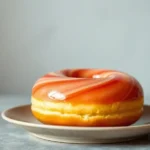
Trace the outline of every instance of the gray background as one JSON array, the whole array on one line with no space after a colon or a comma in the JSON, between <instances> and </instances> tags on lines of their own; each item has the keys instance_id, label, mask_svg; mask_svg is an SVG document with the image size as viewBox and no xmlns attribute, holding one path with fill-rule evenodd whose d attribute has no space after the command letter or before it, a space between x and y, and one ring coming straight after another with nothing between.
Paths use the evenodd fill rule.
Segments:
<instances>
[{"instance_id":1,"label":"gray background","mask_svg":"<svg viewBox=\"0 0 150 150\"><path fill-rule=\"evenodd\" d=\"M53 71L65 68L89 67L94 68L108 68L121 70L129 73L135 76L141 83L145 92L145 96L149 97L150 81L150 70L149 66L150 62L150 0L12 0L0 0L0 94L9 94L30 95L32 86L37 78L50 71Z\"/></svg>"}]
</instances>

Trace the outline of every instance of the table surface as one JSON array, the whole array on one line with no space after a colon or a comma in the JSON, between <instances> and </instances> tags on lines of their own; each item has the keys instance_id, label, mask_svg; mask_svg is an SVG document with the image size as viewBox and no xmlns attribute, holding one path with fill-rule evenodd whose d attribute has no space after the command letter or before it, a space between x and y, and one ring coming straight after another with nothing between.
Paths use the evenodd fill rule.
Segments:
<instances>
[{"instance_id":1,"label":"table surface","mask_svg":"<svg viewBox=\"0 0 150 150\"><path fill-rule=\"evenodd\" d=\"M122 143L112 144L72 144L60 143L42 140L31 136L25 130L7 122L0 118L0 150L32 150L36 149L37 150L43 150L47 149L52 150L85 150L83 149L90 150L110 150L108 149L115 150L122 150L126 149L126 150L130 149L141 150L150 150L150 135L146 135L145 137L131 141ZM0 112L1 112L12 107L19 105L29 104L30 102L30 97L23 96L1 95L0 96L0 101L1 103L0 108Z\"/></svg>"}]
</instances>

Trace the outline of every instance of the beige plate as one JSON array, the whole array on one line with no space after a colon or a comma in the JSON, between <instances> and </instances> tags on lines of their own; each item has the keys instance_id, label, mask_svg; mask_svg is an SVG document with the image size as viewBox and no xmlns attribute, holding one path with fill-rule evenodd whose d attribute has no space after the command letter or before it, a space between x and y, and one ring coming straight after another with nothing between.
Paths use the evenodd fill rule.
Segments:
<instances>
[{"instance_id":1,"label":"beige plate","mask_svg":"<svg viewBox=\"0 0 150 150\"><path fill-rule=\"evenodd\" d=\"M16 107L5 111L2 113L2 118L7 121L14 124L18 125L24 128L28 131L33 135L39 138L40 138L53 141L71 143L109 143L120 142L129 140L134 139L147 134L150 133L150 106L144 106L144 113L140 120L131 126L123 127L72 127L62 126L46 125L42 124L36 120L33 116L31 112L30 105L25 105L23 106Z\"/></svg>"}]
</instances>

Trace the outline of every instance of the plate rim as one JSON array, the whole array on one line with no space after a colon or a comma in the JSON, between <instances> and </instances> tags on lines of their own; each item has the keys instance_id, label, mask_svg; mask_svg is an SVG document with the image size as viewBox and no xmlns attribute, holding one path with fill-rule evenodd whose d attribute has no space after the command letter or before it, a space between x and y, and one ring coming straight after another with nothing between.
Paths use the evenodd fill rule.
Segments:
<instances>
[{"instance_id":1,"label":"plate rim","mask_svg":"<svg viewBox=\"0 0 150 150\"><path fill-rule=\"evenodd\" d=\"M107 131L110 130L123 130L127 129L129 130L145 128L150 128L150 124L135 125L131 126L126 126L110 127L86 127L70 126L60 126L54 125L38 124L29 122L21 121L14 119L11 118L6 115L6 113L9 111L13 111L11 110L23 107L28 107L32 105L30 104L23 104L25 105L20 105L13 107L12 107L1 112L1 115L2 119L3 119L8 122L11 123L18 125L26 126L31 127L41 128L50 129L59 129L76 130L99 130L97 131L104 130L102 131L107 130ZM150 105L146 104L144 104L144 106L149 106L150 108Z\"/></svg>"}]
</instances>

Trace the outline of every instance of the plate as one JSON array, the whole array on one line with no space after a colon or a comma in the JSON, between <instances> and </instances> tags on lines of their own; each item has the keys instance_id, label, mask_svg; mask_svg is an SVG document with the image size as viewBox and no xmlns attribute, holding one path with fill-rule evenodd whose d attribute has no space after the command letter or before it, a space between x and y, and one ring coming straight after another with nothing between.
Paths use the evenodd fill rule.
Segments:
<instances>
[{"instance_id":1,"label":"plate","mask_svg":"<svg viewBox=\"0 0 150 150\"><path fill-rule=\"evenodd\" d=\"M2 113L2 118L7 121L14 124L22 127L28 131L32 135L42 139L59 142L72 143L113 143L126 141L141 137L149 133L150 133L150 106L146 105L144 107L144 112L142 117L134 124L130 126L116 127L78 127L70 126L72 127L66 126L46 125L41 123L35 119L31 112L31 105L22 105L24 106L20 106L9 109L3 112Z\"/></svg>"}]
</instances>

